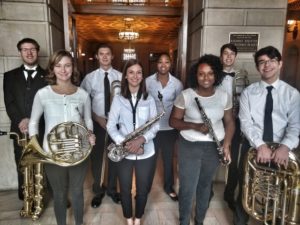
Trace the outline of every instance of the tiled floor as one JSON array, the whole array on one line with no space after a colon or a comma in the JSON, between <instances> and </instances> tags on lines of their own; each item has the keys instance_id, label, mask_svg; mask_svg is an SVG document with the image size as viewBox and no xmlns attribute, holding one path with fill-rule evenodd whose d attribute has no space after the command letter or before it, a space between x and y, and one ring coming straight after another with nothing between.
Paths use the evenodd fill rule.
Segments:
<instances>
[{"instance_id":1,"label":"tiled floor","mask_svg":"<svg viewBox=\"0 0 300 225\"><path fill-rule=\"evenodd\" d=\"M145 214L142 220L142 225L178 225L178 203L171 200L162 190L162 178L161 163L159 163L151 192L148 199ZM56 223L53 208L53 201L50 201L41 217L37 222L27 218L20 218L19 211L22 207L23 202L18 200L16 191L2 191L0 194L0 225L55 225ZM90 203L93 196L91 189L91 175L89 172L85 184L85 207L84 220L86 225L125 225L125 219L123 218L121 206L113 203L109 197L105 196L100 207L96 209L90 207ZM210 204L204 223L206 225L232 225L232 213L223 200L223 195L224 183L215 183L214 186L215 194ZM67 211L68 219L68 225L73 225L72 207ZM249 225L256 225L260 223L251 220Z\"/></svg>"}]
</instances>

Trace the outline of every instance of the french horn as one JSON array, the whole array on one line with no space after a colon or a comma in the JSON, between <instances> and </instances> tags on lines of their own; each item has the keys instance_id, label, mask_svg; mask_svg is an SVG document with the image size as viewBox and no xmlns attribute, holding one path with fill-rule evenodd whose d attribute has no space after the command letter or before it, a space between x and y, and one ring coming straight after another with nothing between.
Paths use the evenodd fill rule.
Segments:
<instances>
[{"instance_id":1,"label":"french horn","mask_svg":"<svg viewBox=\"0 0 300 225\"><path fill-rule=\"evenodd\" d=\"M22 163L23 164L33 163L38 162L48 163L57 165L65 167L72 166L79 164L87 158L91 152L92 148L88 138L89 136L89 132L86 127L81 124L73 122L65 122L57 125L51 130L47 136L48 145L50 152L45 152L39 144L36 136L33 136L25 148L25 152L22 154L26 154Z\"/></svg>"}]
</instances>

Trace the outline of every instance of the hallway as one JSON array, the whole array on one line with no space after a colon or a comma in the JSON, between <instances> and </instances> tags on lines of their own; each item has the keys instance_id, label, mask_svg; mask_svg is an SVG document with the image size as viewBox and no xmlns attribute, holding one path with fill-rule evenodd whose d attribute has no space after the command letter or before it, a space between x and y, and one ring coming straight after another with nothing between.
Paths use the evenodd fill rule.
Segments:
<instances>
[{"instance_id":1,"label":"hallway","mask_svg":"<svg viewBox=\"0 0 300 225\"><path fill-rule=\"evenodd\" d=\"M163 192L162 185L162 164L160 160L159 161L151 192L149 196L144 216L142 222L143 225L178 225L178 203L173 201ZM22 202L17 199L17 191L2 191L0 194L0 225L55 225L56 223L53 208L53 200L50 201L46 209L39 220L35 222L29 219L20 218L19 211L22 207ZM85 225L125 225L126 223L125 219L123 218L121 206L116 204L107 196L105 196L100 207L95 209L89 206L93 196L91 189L92 180L89 172L85 182L84 192L85 196L85 208L84 217ZM204 223L204 225L232 225L232 213L223 200L224 183L214 183L214 190L215 194L210 204ZM67 218L68 225L73 225L72 207L67 211L68 220ZM259 223L252 220L248 225L258 225Z\"/></svg>"}]
</instances>

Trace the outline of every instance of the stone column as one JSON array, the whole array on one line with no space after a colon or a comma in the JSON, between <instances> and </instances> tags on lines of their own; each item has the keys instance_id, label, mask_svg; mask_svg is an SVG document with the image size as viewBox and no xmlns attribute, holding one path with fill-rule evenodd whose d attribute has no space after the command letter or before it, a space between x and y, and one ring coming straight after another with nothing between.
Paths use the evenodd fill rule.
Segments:
<instances>
[{"instance_id":1,"label":"stone column","mask_svg":"<svg viewBox=\"0 0 300 225\"><path fill-rule=\"evenodd\" d=\"M0 83L0 130L9 131L10 125L10 121L6 113L3 97L3 73L12 69L20 66L22 63L19 56L16 45L18 41L26 37L29 37L37 40L41 47L39 61L41 66L46 68L49 56L54 50L64 48L63 10L62 1L48 0L32 0L22 1L2 0L0 3ZM17 188L17 183L16 166L14 161L13 148L12 142L7 135L0 137L1 154L0 161L0 190Z\"/></svg>"}]
</instances>

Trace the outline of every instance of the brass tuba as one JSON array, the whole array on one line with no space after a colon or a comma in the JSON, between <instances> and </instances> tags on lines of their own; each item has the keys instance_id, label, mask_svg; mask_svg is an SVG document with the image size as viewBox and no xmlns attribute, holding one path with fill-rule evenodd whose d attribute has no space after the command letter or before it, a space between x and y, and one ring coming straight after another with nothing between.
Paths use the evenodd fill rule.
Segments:
<instances>
[{"instance_id":1,"label":"brass tuba","mask_svg":"<svg viewBox=\"0 0 300 225\"><path fill-rule=\"evenodd\" d=\"M277 219L281 220L281 225L300 225L300 165L299 152L291 151L289 153L289 160L287 169L280 165L272 163L267 165L258 163L256 161L256 149L250 148L244 163L244 172L245 170L243 188L243 205L246 212L256 219L267 224L267 221L272 221L272 225L275 225ZM273 151L280 145L277 143L268 143L268 145Z\"/></svg>"}]
</instances>

